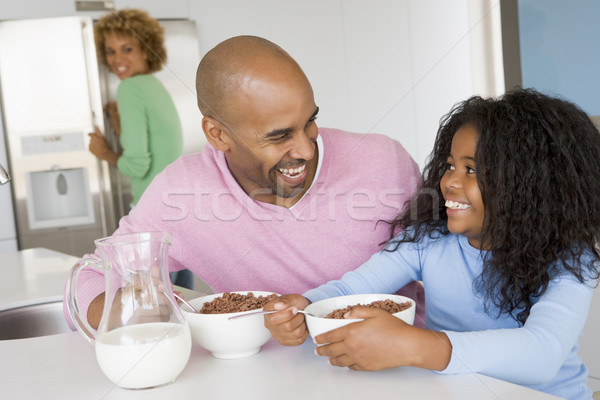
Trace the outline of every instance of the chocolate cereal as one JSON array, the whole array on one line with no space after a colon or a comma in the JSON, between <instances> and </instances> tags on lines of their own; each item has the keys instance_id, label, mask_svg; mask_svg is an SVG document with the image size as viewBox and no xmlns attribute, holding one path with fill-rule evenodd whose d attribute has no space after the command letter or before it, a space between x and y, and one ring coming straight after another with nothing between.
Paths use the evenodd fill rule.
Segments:
<instances>
[{"instance_id":1,"label":"chocolate cereal","mask_svg":"<svg viewBox=\"0 0 600 400\"><path fill-rule=\"evenodd\" d=\"M267 296L259 296L257 297L251 292L247 294L242 294L227 292L225 292L222 296L214 298L212 301L204 303L199 313L208 314L220 314L238 312L253 310L262 308L267 302L278 297L276 294L271 294Z\"/></svg>"},{"instance_id":2,"label":"chocolate cereal","mask_svg":"<svg viewBox=\"0 0 600 400\"><path fill-rule=\"evenodd\" d=\"M363 305L359 303L355 305L349 306L342 309L337 309L328 314L325 318L339 319L343 319L345 314L350 311L356 307L362 306L374 308L379 308L393 314L407 309L411 307L411 302L409 301L402 303L397 303L389 299L384 300L376 301L369 304Z\"/></svg>"}]
</instances>

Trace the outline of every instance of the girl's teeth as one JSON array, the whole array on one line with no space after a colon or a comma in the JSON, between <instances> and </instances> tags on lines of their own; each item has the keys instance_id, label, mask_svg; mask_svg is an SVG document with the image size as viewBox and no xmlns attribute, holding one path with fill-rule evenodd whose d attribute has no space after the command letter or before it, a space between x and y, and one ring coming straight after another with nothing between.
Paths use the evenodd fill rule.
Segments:
<instances>
[{"instance_id":1,"label":"girl's teeth","mask_svg":"<svg viewBox=\"0 0 600 400\"><path fill-rule=\"evenodd\" d=\"M470 205L453 201L448 200L444 203L447 208L454 209L466 209L470 207Z\"/></svg>"}]
</instances>

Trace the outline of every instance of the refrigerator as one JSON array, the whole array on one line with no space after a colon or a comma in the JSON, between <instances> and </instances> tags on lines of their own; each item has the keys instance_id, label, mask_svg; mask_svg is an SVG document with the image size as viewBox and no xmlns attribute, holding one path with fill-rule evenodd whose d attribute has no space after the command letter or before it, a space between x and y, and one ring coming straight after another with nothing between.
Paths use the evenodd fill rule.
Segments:
<instances>
[{"instance_id":1,"label":"refrigerator","mask_svg":"<svg viewBox=\"0 0 600 400\"><path fill-rule=\"evenodd\" d=\"M18 249L43 247L78 256L94 251L94 240L112 234L118 225L119 219L130 211L130 182L116 168L96 159L88 150L89 140L88 134L96 124L116 151L119 143L103 111L104 104L115 99L119 80L98 63L94 43L92 18L84 16L4 21L0 22L0 95L2 118L11 184ZM168 64L156 75L172 96L181 119L184 137L184 153L199 151L204 144L201 126L201 115L196 105L195 86L195 71L200 58L195 23L188 20L160 21L165 29Z\"/></svg>"},{"instance_id":2,"label":"refrigerator","mask_svg":"<svg viewBox=\"0 0 600 400\"><path fill-rule=\"evenodd\" d=\"M0 253L17 251L16 229L14 220L12 196L12 191L9 182L10 178L10 174L8 170L8 165L2 124L0 124ZM2 114L0 109L0 122L2 119Z\"/></svg>"}]
</instances>

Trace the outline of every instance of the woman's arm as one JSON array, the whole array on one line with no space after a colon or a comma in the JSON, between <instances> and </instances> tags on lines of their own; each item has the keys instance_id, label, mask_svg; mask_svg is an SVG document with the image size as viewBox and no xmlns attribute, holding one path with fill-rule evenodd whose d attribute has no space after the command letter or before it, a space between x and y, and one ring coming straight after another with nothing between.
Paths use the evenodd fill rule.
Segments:
<instances>
[{"instance_id":1,"label":"woman's arm","mask_svg":"<svg viewBox=\"0 0 600 400\"><path fill-rule=\"evenodd\" d=\"M143 92L134 79L125 79L120 83L117 95L118 110L120 117L121 132L120 143L123 151L117 165L120 171L125 175L134 178L143 178L148 172L151 166L151 155L148 142L149 130L145 104L146 100Z\"/></svg>"}]
</instances>

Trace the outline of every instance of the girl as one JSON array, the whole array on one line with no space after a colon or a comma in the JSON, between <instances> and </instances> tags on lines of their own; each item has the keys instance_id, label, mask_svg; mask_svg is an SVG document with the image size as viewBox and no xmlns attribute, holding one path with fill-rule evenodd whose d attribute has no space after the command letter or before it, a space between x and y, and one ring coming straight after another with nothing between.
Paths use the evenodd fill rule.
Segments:
<instances>
[{"instance_id":1,"label":"girl","mask_svg":"<svg viewBox=\"0 0 600 400\"><path fill-rule=\"evenodd\" d=\"M592 394L587 385L587 370L577 354L578 340L585 323L598 273L599 253L595 246L600 236L600 135L586 114L571 103L529 90L516 90L496 99L471 98L455 107L442 121L432 154L423 174L423 186L391 225L391 238L384 251L376 254L362 266L334 281L300 295L287 295L264 308L283 311L265 317L266 325L281 344L294 345L302 343L308 336L303 316L295 311L323 298L358 293L393 293L409 281L422 279L426 292L426 330L411 326L381 310L357 308L346 316L365 320L316 336L316 354L328 357L331 364L357 370L374 370L410 365L448 373L477 372L570 399L591 399Z\"/></svg>"}]
</instances>

